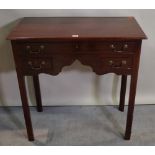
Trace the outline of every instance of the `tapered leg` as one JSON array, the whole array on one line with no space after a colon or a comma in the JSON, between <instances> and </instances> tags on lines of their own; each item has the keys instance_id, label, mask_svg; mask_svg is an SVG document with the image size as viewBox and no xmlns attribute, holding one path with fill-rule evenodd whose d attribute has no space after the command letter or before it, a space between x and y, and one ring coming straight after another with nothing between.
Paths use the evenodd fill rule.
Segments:
<instances>
[{"instance_id":1,"label":"tapered leg","mask_svg":"<svg viewBox=\"0 0 155 155\"><path fill-rule=\"evenodd\" d=\"M119 110L123 112L124 111L125 99L126 89L127 79L127 75L122 75L121 84L120 97Z\"/></svg>"},{"instance_id":2,"label":"tapered leg","mask_svg":"<svg viewBox=\"0 0 155 155\"><path fill-rule=\"evenodd\" d=\"M126 130L124 139L125 138L127 140L129 140L131 136L132 123L133 119L133 115L135 100L136 91L137 81L137 74L133 75L131 77L130 87L129 102L128 108L127 119Z\"/></svg>"},{"instance_id":3,"label":"tapered leg","mask_svg":"<svg viewBox=\"0 0 155 155\"><path fill-rule=\"evenodd\" d=\"M28 104L27 96L26 92L25 81L24 76L23 76L18 73L17 74L18 80L20 92L22 103L23 110L24 114L25 121L27 132L28 137L29 141L33 141L34 139L33 130L31 120L30 112Z\"/></svg>"},{"instance_id":4,"label":"tapered leg","mask_svg":"<svg viewBox=\"0 0 155 155\"><path fill-rule=\"evenodd\" d=\"M36 100L37 106L37 110L38 112L42 112L43 111L41 97L40 88L39 79L38 75L34 75L33 78L34 87L35 91Z\"/></svg>"}]
</instances>

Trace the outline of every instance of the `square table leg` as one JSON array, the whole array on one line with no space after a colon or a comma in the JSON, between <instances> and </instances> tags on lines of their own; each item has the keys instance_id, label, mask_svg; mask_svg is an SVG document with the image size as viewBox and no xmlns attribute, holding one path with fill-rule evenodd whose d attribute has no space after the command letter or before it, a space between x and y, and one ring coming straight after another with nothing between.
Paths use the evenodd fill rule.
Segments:
<instances>
[{"instance_id":1,"label":"square table leg","mask_svg":"<svg viewBox=\"0 0 155 155\"><path fill-rule=\"evenodd\" d=\"M27 98L25 83L25 79L24 76L17 72L17 76L19 85L20 92L22 103L23 110L24 114L25 121L27 132L28 137L29 141L33 141L34 140L34 136L33 131L31 120L30 111Z\"/></svg>"},{"instance_id":2,"label":"square table leg","mask_svg":"<svg viewBox=\"0 0 155 155\"><path fill-rule=\"evenodd\" d=\"M138 77L137 73L132 75L131 75L130 90L129 97L129 101L128 110L127 117L126 130L124 139L129 140L131 136L131 132L133 119L133 115L135 102L136 91L137 83L137 75Z\"/></svg>"},{"instance_id":3,"label":"square table leg","mask_svg":"<svg viewBox=\"0 0 155 155\"><path fill-rule=\"evenodd\" d=\"M34 75L33 78L34 87L36 100L37 107L37 111L40 112L42 112L43 111L41 97L40 87L39 80L39 75Z\"/></svg>"},{"instance_id":4,"label":"square table leg","mask_svg":"<svg viewBox=\"0 0 155 155\"><path fill-rule=\"evenodd\" d=\"M121 84L120 97L119 110L123 112L124 111L125 99L126 91L127 79L127 75L122 75L121 80Z\"/></svg>"}]
</instances>

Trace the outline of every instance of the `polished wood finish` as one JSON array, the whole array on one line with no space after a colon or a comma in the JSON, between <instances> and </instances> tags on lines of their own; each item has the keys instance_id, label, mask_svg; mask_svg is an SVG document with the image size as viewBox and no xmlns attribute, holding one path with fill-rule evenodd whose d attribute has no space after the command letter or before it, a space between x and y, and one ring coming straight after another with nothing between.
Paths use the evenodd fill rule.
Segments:
<instances>
[{"instance_id":1,"label":"polished wood finish","mask_svg":"<svg viewBox=\"0 0 155 155\"><path fill-rule=\"evenodd\" d=\"M38 18L34 17L27 17L29 18L24 18L11 33L8 37L8 39L13 40L28 40L32 39L36 40L60 40L65 39L70 40L77 39L76 34L80 40L83 39L96 39L100 40L107 39L105 40L112 39L145 39L146 37L145 35L136 21L133 17L94 17L96 18L88 17L61 17L57 18L43 17ZM76 37L71 37L74 35Z\"/></svg>"},{"instance_id":2,"label":"polished wood finish","mask_svg":"<svg viewBox=\"0 0 155 155\"><path fill-rule=\"evenodd\" d=\"M34 75L33 78L33 80L35 92L36 99L37 109L38 112L42 112L43 111L41 97L40 87L39 80L39 76L38 75Z\"/></svg>"},{"instance_id":3,"label":"polished wood finish","mask_svg":"<svg viewBox=\"0 0 155 155\"><path fill-rule=\"evenodd\" d=\"M142 39L146 39L146 36L136 21L133 17L84 17L76 17L78 18L69 17L53 18L37 17L24 18L9 35L7 39L11 40L18 78L20 89L24 113L29 140L33 140L33 133L26 95L25 85L23 79L24 76L32 76L33 78L38 111L42 111L42 107L40 89L38 77L40 73L45 73L53 75L59 74L64 66L71 65L75 60L79 60L84 65L89 65L96 74L101 75L108 73L114 73L122 76L119 110L123 112L124 108L127 76L130 75L131 79L129 101L127 120L125 136L125 139L130 139L136 91L140 53Z\"/></svg>"},{"instance_id":4,"label":"polished wood finish","mask_svg":"<svg viewBox=\"0 0 155 155\"><path fill-rule=\"evenodd\" d=\"M27 130L28 137L29 141L33 141L34 140L34 136L32 126L30 112L28 104L27 96L26 91L25 81L25 77L23 76L19 73L17 73L17 75L19 86L21 97L23 110L25 121L26 126Z\"/></svg>"},{"instance_id":5,"label":"polished wood finish","mask_svg":"<svg viewBox=\"0 0 155 155\"><path fill-rule=\"evenodd\" d=\"M139 66L140 56L141 47L140 45L137 53L137 56L135 57L134 64L134 68L131 78L130 86L129 101L128 109L127 120L126 126L125 137L123 137L127 140L129 140L131 136L132 123L133 119L133 114L135 102L136 90L137 85L138 73Z\"/></svg>"},{"instance_id":6,"label":"polished wood finish","mask_svg":"<svg viewBox=\"0 0 155 155\"><path fill-rule=\"evenodd\" d=\"M127 75L122 75L121 84L120 98L119 109L119 110L123 112L124 111L125 99L126 90L127 80Z\"/></svg>"}]
</instances>

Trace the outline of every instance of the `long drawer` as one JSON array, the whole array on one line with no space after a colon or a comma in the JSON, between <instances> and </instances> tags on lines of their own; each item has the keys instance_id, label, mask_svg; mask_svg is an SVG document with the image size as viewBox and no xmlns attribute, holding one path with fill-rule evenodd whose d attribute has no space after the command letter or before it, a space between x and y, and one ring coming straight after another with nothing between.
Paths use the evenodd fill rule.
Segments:
<instances>
[{"instance_id":1,"label":"long drawer","mask_svg":"<svg viewBox=\"0 0 155 155\"><path fill-rule=\"evenodd\" d=\"M134 53L137 51L138 47L138 46L137 42L133 42L127 41L128 42L122 41L124 42L116 41L104 41L100 42L84 41L73 41L71 42L50 42L46 43L42 42L43 43L34 42L26 43L22 42L19 44L18 45L18 49L16 54L22 56L26 57L24 56L43 57L48 57L52 55L53 54L77 54L88 53L92 54L97 53L115 53L119 54Z\"/></svg>"}]
</instances>

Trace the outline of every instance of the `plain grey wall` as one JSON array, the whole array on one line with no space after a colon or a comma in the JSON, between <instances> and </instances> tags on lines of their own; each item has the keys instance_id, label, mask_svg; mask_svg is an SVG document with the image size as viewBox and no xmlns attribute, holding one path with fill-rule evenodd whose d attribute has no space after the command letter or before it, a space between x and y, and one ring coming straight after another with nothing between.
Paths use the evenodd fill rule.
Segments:
<instances>
[{"instance_id":1,"label":"plain grey wall","mask_svg":"<svg viewBox=\"0 0 155 155\"><path fill-rule=\"evenodd\" d=\"M19 19L23 17L40 16L76 16L130 16L134 16L137 20L148 37L148 40L143 40L141 59L137 91L136 104L155 104L155 74L154 70L155 66L155 20L155 10L0 10L0 105L11 106L16 105L21 105L17 80L12 53L11 49L10 42L6 40L6 37L19 20ZM75 61L72 66L64 68L62 73L55 77L48 75L40 74L41 89L43 101L43 105L83 105L89 104L93 105L112 104L118 104L120 84L120 77L113 74L107 74L103 76L98 76L91 72L91 68L87 66L82 66L79 62ZM35 104L34 94L32 84L31 78L30 77L26 79L29 99L31 105ZM130 78L128 80L130 83Z\"/></svg>"}]
</instances>

